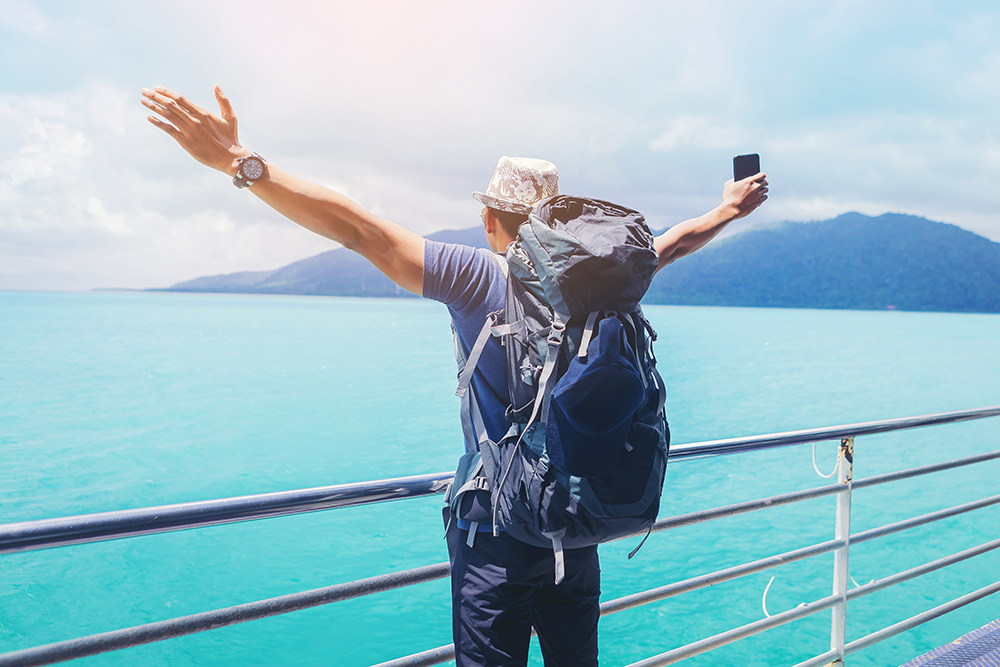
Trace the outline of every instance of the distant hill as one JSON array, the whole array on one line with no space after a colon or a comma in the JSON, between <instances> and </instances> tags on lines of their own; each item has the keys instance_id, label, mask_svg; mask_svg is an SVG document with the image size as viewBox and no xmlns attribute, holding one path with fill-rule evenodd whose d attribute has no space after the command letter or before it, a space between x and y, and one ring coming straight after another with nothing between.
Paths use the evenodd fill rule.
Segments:
<instances>
[{"instance_id":1,"label":"distant hill","mask_svg":"<svg viewBox=\"0 0 1000 667\"><path fill-rule=\"evenodd\" d=\"M382 274L361 256L344 248L339 248L299 261L273 271L243 272L203 277L176 284L162 291L314 295L385 297L415 297L410 293L400 288ZM482 227L463 230L446 230L428 236L427 238L443 242L459 243L484 248L488 247Z\"/></svg>"},{"instance_id":2,"label":"distant hill","mask_svg":"<svg viewBox=\"0 0 1000 667\"><path fill-rule=\"evenodd\" d=\"M888 309L927 311L1000 312L1000 244L954 226L908 215L886 214L875 218L850 212L833 219L817 222L789 222L755 228L715 242L659 272L643 302L659 304L851 309ZM409 296L359 256L345 249L338 248L270 272L245 272L199 278L172 286L168 291L359 296ZM435 240L487 247L481 227L464 230L444 231L427 237Z\"/></svg>"},{"instance_id":3,"label":"distant hill","mask_svg":"<svg viewBox=\"0 0 1000 667\"><path fill-rule=\"evenodd\" d=\"M646 302L695 305L851 309L894 309L915 311L1000 312L1000 244L955 226L906 215L887 214L874 218L850 212L831 220L806 223L788 223L756 228L719 241L661 271L647 294Z\"/></svg>"}]
</instances>

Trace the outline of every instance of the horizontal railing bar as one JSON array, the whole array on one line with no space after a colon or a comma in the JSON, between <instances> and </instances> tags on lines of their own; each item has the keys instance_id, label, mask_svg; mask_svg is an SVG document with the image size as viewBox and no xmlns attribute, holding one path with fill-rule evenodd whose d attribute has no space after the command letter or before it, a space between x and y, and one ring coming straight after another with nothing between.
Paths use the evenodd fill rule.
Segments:
<instances>
[{"instance_id":1,"label":"horizontal railing bar","mask_svg":"<svg viewBox=\"0 0 1000 667\"><path fill-rule=\"evenodd\" d=\"M814 658L810 658L804 662L803 661L792 667L818 667L821 665L828 665L841 656L840 655L835 648L834 650L819 654Z\"/></svg>"},{"instance_id":2,"label":"horizontal railing bar","mask_svg":"<svg viewBox=\"0 0 1000 667\"><path fill-rule=\"evenodd\" d=\"M702 510L657 520L651 528L651 532L657 532L706 522L717 519L726 518L793 503L837 494L845 490L844 485L834 484L770 497L746 501L712 509ZM643 531L619 539L624 539L645 535L645 531Z\"/></svg>"},{"instance_id":3,"label":"horizontal railing bar","mask_svg":"<svg viewBox=\"0 0 1000 667\"><path fill-rule=\"evenodd\" d=\"M443 493L454 474L450 471L416 476L237 497L6 524L0 526L0 555L217 525ZM791 432L675 446L670 453L671 460L803 443L863 433L872 433L913 428L1000 415L1000 406L990 408ZM776 497L781 503L832 494L837 485L800 492L798 499L792 494ZM926 466L927 472L963 464L956 462ZM684 525L668 521L654 525L656 531ZM750 501L764 503L757 507L746 506L733 514L765 508L768 501ZM977 461L1000 457L1000 452L978 456ZM873 479L855 482L855 486L879 483ZM906 476L907 470L893 475Z\"/></svg>"},{"instance_id":4,"label":"horizontal railing bar","mask_svg":"<svg viewBox=\"0 0 1000 667\"><path fill-rule=\"evenodd\" d=\"M915 578L996 549L1000 547L1000 538L924 564L868 583L848 591L847 595L848 601L871 594L892 586Z\"/></svg>"},{"instance_id":5,"label":"horizontal railing bar","mask_svg":"<svg viewBox=\"0 0 1000 667\"><path fill-rule=\"evenodd\" d=\"M0 555L19 552L181 530L351 506L376 502L443 493L454 472L450 472L254 495L99 513L0 525Z\"/></svg>"},{"instance_id":6,"label":"horizontal railing bar","mask_svg":"<svg viewBox=\"0 0 1000 667\"><path fill-rule=\"evenodd\" d=\"M419 583L447 577L450 570L449 563L445 562L401 572L388 574L355 581L176 618L16 651L0 655L0 667L36 667L131 647L286 613Z\"/></svg>"},{"instance_id":7,"label":"horizontal railing bar","mask_svg":"<svg viewBox=\"0 0 1000 667\"><path fill-rule=\"evenodd\" d=\"M830 552L847 544L844 540L831 540L802 548L698 576L645 591L621 597L601 604L601 615L615 613L646 604L729 581L748 575L753 574L785 564Z\"/></svg>"},{"instance_id":8,"label":"horizontal railing bar","mask_svg":"<svg viewBox=\"0 0 1000 667\"><path fill-rule=\"evenodd\" d=\"M726 506L693 512L657 520L653 525L650 532L656 532L743 514L802 501L828 496L844 492L846 487L842 484L835 484L732 504ZM879 475L854 481L854 489L867 487L954 468L1000 458L1000 451L990 453L959 459L939 464L933 464L912 469ZM617 539L628 539L646 535L643 531Z\"/></svg>"},{"instance_id":9,"label":"horizontal railing bar","mask_svg":"<svg viewBox=\"0 0 1000 667\"><path fill-rule=\"evenodd\" d=\"M829 609L842 600L840 595L832 595L818 600L800 605L795 608L733 629L632 664L627 667L659 667L672 664L688 658L785 624L795 621L807 616Z\"/></svg>"},{"instance_id":10,"label":"horizontal railing bar","mask_svg":"<svg viewBox=\"0 0 1000 667\"><path fill-rule=\"evenodd\" d=\"M901 471L874 476L854 481L852 485L854 490L937 472L980 463L1000 458L1000 450L992 452L963 458L945 462L918 467Z\"/></svg>"},{"instance_id":11,"label":"horizontal railing bar","mask_svg":"<svg viewBox=\"0 0 1000 667\"><path fill-rule=\"evenodd\" d=\"M454 644L449 644L440 647L374 665L371 667L427 667L455 659L455 653Z\"/></svg>"},{"instance_id":12,"label":"horizontal railing bar","mask_svg":"<svg viewBox=\"0 0 1000 667\"><path fill-rule=\"evenodd\" d=\"M814 657L803 662L798 663L792 667L817 667L829 665L840 656L837 650L831 650L826 653Z\"/></svg>"},{"instance_id":13,"label":"horizontal railing bar","mask_svg":"<svg viewBox=\"0 0 1000 667\"><path fill-rule=\"evenodd\" d=\"M907 529L923 525L1000 503L1000 494L977 501L971 502L908 519L860 532L851 536L850 541L852 546Z\"/></svg>"},{"instance_id":14,"label":"horizontal railing bar","mask_svg":"<svg viewBox=\"0 0 1000 667\"><path fill-rule=\"evenodd\" d=\"M830 540L773 556L695 577L602 603L601 615L613 613L724 582L831 551L844 546L844 540ZM888 534L951 517L1000 502L1000 495L982 500L960 505L899 522L861 532L850 537L851 545L865 542ZM967 551L983 550L975 553L981 553L995 547L992 542Z\"/></svg>"},{"instance_id":15,"label":"horizontal railing bar","mask_svg":"<svg viewBox=\"0 0 1000 667\"><path fill-rule=\"evenodd\" d=\"M943 413L905 418L886 420L781 433L710 441L672 447L670 453L670 458L675 459L744 452L783 446L854 437L991 417L1000 415L1000 405L986 408Z\"/></svg>"},{"instance_id":16,"label":"horizontal railing bar","mask_svg":"<svg viewBox=\"0 0 1000 667\"><path fill-rule=\"evenodd\" d=\"M1000 582L996 582L922 613L849 643L845 647L845 654L849 655L941 616L954 610L1000 591Z\"/></svg>"}]
</instances>

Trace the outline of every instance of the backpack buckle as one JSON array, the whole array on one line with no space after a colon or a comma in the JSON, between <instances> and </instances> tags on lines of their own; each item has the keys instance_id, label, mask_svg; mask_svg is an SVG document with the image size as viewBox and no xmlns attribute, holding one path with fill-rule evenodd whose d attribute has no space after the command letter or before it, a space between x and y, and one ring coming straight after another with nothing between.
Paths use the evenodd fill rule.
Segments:
<instances>
[{"instance_id":1,"label":"backpack buckle","mask_svg":"<svg viewBox=\"0 0 1000 667\"><path fill-rule=\"evenodd\" d=\"M547 340L548 344L554 346L560 347L565 329L565 325L557 316L551 324Z\"/></svg>"}]
</instances>

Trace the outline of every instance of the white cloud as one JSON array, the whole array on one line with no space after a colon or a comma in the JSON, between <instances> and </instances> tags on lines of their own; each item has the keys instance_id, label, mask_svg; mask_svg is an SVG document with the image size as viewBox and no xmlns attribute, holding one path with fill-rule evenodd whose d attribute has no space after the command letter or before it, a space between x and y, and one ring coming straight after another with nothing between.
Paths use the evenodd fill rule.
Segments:
<instances>
[{"instance_id":1,"label":"white cloud","mask_svg":"<svg viewBox=\"0 0 1000 667\"><path fill-rule=\"evenodd\" d=\"M50 181L58 173L78 172L84 164L83 158L90 152L90 146L82 131L71 129L65 125L46 121L35 116L31 123L24 146L20 149L16 155L0 164L0 172L16 190L30 181Z\"/></svg>"},{"instance_id":2,"label":"white cloud","mask_svg":"<svg viewBox=\"0 0 1000 667\"><path fill-rule=\"evenodd\" d=\"M87 200L86 207L86 211L99 228L113 234L125 235L134 233L135 230L129 227L126 223L126 217L123 213L113 214L108 212L101 201L96 197L91 196Z\"/></svg>"},{"instance_id":3,"label":"white cloud","mask_svg":"<svg viewBox=\"0 0 1000 667\"><path fill-rule=\"evenodd\" d=\"M670 122L669 127L653 140L650 144L650 150L657 152L668 152L680 146L691 148L705 148L716 149L720 148L737 149L746 135L746 131L731 124L722 124L707 117L691 116L681 116Z\"/></svg>"},{"instance_id":4,"label":"white cloud","mask_svg":"<svg viewBox=\"0 0 1000 667\"><path fill-rule=\"evenodd\" d=\"M0 25L7 25L17 30L33 34L43 33L48 27L49 23L37 8L28 2L16 0L0 0Z\"/></svg>"},{"instance_id":5,"label":"white cloud","mask_svg":"<svg viewBox=\"0 0 1000 667\"><path fill-rule=\"evenodd\" d=\"M650 149L654 151L670 151L681 141L688 141L697 133L702 130L708 125L708 121L704 118L689 116L682 116L672 121L668 129L659 135L650 145Z\"/></svg>"}]
</instances>

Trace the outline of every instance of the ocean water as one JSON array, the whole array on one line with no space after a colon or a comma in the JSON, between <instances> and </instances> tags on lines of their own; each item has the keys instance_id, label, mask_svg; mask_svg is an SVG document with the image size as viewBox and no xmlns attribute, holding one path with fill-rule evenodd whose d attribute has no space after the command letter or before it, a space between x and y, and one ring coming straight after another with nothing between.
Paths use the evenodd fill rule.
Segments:
<instances>
[{"instance_id":1,"label":"ocean water","mask_svg":"<svg viewBox=\"0 0 1000 667\"><path fill-rule=\"evenodd\" d=\"M416 300L131 293L0 293L0 523L452 470L462 448L449 324L444 307ZM652 306L646 312L660 336L655 348L669 389L668 414L677 443L1000 405L1000 315ZM438 497L19 554L0 556L0 653L446 560ZM81 660L79 665L368 665L450 642L447 584L441 581ZM823 499L653 535L631 562L624 557L635 545L627 541L601 546L604 600L832 538L835 500ZM833 556L825 556L603 618L600 649L603 666L626 664L762 617L761 596L771 574L777 576L766 601L771 614L829 594ZM752 454L674 462L669 466L661 516L820 485L809 445ZM861 584L999 536L1000 512L994 507L858 546L851 553L851 575ZM1000 492L1000 465L993 463L854 493L854 532ZM856 441L855 479L1000 448L1000 417L969 423L861 438ZM998 580L1000 555L993 553L860 600L849 607L849 640ZM792 664L829 648L829 613L823 613L684 663L768 667ZM1000 616L1000 596L993 596L849 658L851 666L897 665ZM836 444L822 442L815 450L820 470L834 469Z\"/></svg>"}]
</instances>

